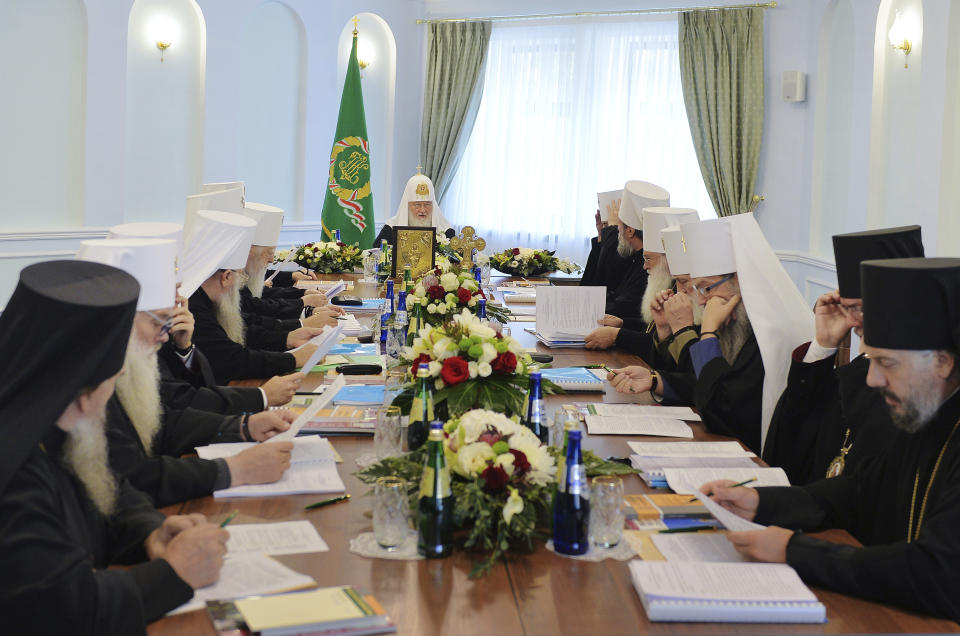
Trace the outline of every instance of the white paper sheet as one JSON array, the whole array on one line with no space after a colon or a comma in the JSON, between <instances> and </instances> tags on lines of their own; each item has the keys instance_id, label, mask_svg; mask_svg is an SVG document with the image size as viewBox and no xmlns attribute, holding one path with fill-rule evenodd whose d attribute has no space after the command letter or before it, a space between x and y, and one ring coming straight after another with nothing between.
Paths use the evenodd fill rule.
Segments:
<instances>
[{"instance_id":1,"label":"white paper sheet","mask_svg":"<svg viewBox=\"0 0 960 636\"><path fill-rule=\"evenodd\" d=\"M634 579L648 597L683 599L768 602L816 602L816 597L803 583L793 568L784 564L760 563L719 563L665 562L633 560L629 565Z\"/></svg>"},{"instance_id":2,"label":"white paper sheet","mask_svg":"<svg viewBox=\"0 0 960 636\"><path fill-rule=\"evenodd\" d=\"M747 520L727 510L717 503L713 499L698 491L692 493L727 530L734 531L742 531L762 530L767 527Z\"/></svg>"},{"instance_id":3,"label":"white paper sheet","mask_svg":"<svg viewBox=\"0 0 960 636\"><path fill-rule=\"evenodd\" d=\"M274 272L264 282L269 282L273 280L280 271L299 271L300 267L293 262L297 252L297 249L293 246L291 246L285 259L279 263L273 265ZM290 265L294 265L291 269Z\"/></svg>"},{"instance_id":4,"label":"white paper sheet","mask_svg":"<svg viewBox=\"0 0 960 636\"><path fill-rule=\"evenodd\" d=\"M627 442L634 454L650 457L755 457L754 453L746 450L736 441L725 441L721 442Z\"/></svg>"},{"instance_id":5,"label":"white paper sheet","mask_svg":"<svg viewBox=\"0 0 960 636\"><path fill-rule=\"evenodd\" d=\"M632 416L636 415L678 419L686 421L701 421L701 417L688 406L659 406L628 404L590 403L598 415L609 416Z\"/></svg>"},{"instance_id":6,"label":"white paper sheet","mask_svg":"<svg viewBox=\"0 0 960 636\"><path fill-rule=\"evenodd\" d=\"M737 483L750 479L757 478L747 486L750 487L777 486L790 486L787 474L780 468L755 466L746 468L724 467L690 468L669 468L664 470L664 474L671 489L678 493L691 494L699 490L700 486L711 481L723 479L728 479Z\"/></svg>"},{"instance_id":7,"label":"white paper sheet","mask_svg":"<svg viewBox=\"0 0 960 636\"><path fill-rule=\"evenodd\" d=\"M315 435L293 438L294 447L291 454L291 464L321 461L336 461L336 456L329 440ZM237 443L220 443L196 448L198 456L203 459L209 459L228 458L256 445L258 442L239 442Z\"/></svg>"},{"instance_id":8,"label":"white paper sheet","mask_svg":"<svg viewBox=\"0 0 960 636\"><path fill-rule=\"evenodd\" d=\"M339 389L346 384L345 376L341 375L329 386L329 390L325 391L320 398L313 401L294 421L288 430L271 438L263 443L268 443L278 441L289 441L294 439L305 424L307 424L320 410L324 408L332 401Z\"/></svg>"},{"instance_id":9,"label":"white paper sheet","mask_svg":"<svg viewBox=\"0 0 960 636\"><path fill-rule=\"evenodd\" d=\"M214 498L277 496L299 494L316 494L345 492L345 486L338 473L336 462L310 462L291 465L279 481L268 484L246 485L219 490L214 492Z\"/></svg>"},{"instance_id":10,"label":"white paper sheet","mask_svg":"<svg viewBox=\"0 0 960 636\"><path fill-rule=\"evenodd\" d=\"M630 455L631 463L634 468L648 474L657 474L662 475L666 468L707 468L711 467L732 468L751 468L758 465L753 458L744 456L738 457L647 457L638 455Z\"/></svg>"},{"instance_id":11,"label":"white paper sheet","mask_svg":"<svg viewBox=\"0 0 960 636\"><path fill-rule=\"evenodd\" d=\"M538 289L536 303L537 327L540 334L549 339L583 338L599 326L598 322L604 315L606 299L606 287L544 286Z\"/></svg>"},{"instance_id":12,"label":"white paper sheet","mask_svg":"<svg viewBox=\"0 0 960 636\"><path fill-rule=\"evenodd\" d=\"M270 523L232 524L228 526L230 537L227 543L227 558L232 559L248 554L256 554L260 553L271 555L293 554L329 551L329 547L320 536L312 523L305 520Z\"/></svg>"},{"instance_id":13,"label":"white paper sheet","mask_svg":"<svg viewBox=\"0 0 960 636\"><path fill-rule=\"evenodd\" d=\"M318 362L330 351L340 338L344 327L341 321L337 320L338 324L334 327L324 326L324 332L313 338L303 345L290 351L294 352L310 345L316 345L317 348L307 361L302 365L301 370L305 373L309 373Z\"/></svg>"},{"instance_id":14,"label":"white paper sheet","mask_svg":"<svg viewBox=\"0 0 960 636\"><path fill-rule=\"evenodd\" d=\"M316 581L311 577L296 572L264 554L251 554L226 559L217 582L212 585L196 590L192 600L169 613L173 614L205 608L205 601L231 599L252 595L273 593L315 585Z\"/></svg>"},{"instance_id":15,"label":"white paper sheet","mask_svg":"<svg viewBox=\"0 0 960 636\"><path fill-rule=\"evenodd\" d=\"M666 534L651 534L651 539L656 547L667 561L718 562L743 562L747 561L735 549L724 533L716 532L700 533Z\"/></svg>"},{"instance_id":16,"label":"white paper sheet","mask_svg":"<svg viewBox=\"0 0 960 636\"><path fill-rule=\"evenodd\" d=\"M589 434L648 435L687 438L693 438L693 430L681 420L658 417L641 416L633 417L586 415L585 420Z\"/></svg>"},{"instance_id":17,"label":"white paper sheet","mask_svg":"<svg viewBox=\"0 0 960 636\"><path fill-rule=\"evenodd\" d=\"M611 191L601 192L597 192L598 202L598 208L600 215L601 221L605 223L609 223L609 213L608 206L616 202L618 208L623 195L623 189Z\"/></svg>"}]
</instances>

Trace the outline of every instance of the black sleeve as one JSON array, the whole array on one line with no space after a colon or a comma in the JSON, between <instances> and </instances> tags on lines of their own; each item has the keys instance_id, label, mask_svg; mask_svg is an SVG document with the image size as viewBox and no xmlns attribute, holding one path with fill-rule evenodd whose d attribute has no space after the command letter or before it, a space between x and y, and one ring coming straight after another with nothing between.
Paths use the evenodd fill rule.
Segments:
<instances>
[{"instance_id":1,"label":"black sleeve","mask_svg":"<svg viewBox=\"0 0 960 636\"><path fill-rule=\"evenodd\" d=\"M835 429L841 425L833 416L835 409L831 408L836 398L837 384L834 368L835 355L812 363L792 360L786 387L781 395L771 420L763 451L763 458L769 465L782 467L793 485L801 485L824 477L826 468L821 460L815 460L820 454L820 446L833 440L837 435L829 434L830 440L822 439L827 436L830 429Z\"/></svg>"},{"instance_id":2,"label":"black sleeve","mask_svg":"<svg viewBox=\"0 0 960 636\"><path fill-rule=\"evenodd\" d=\"M273 278L272 284L274 289L281 288L292 288L295 282L292 276L293 272L281 271Z\"/></svg>"},{"instance_id":3,"label":"black sleeve","mask_svg":"<svg viewBox=\"0 0 960 636\"><path fill-rule=\"evenodd\" d=\"M694 393L694 402L708 431L718 434L737 438L743 442L755 453L761 453L762 390L764 374L762 358L755 339L750 339L742 348L733 367L720 355L706 363L697 378Z\"/></svg>"},{"instance_id":4,"label":"black sleeve","mask_svg":"<svg viewBox=\"0 0 960 636\"><path fill-rule=\"evenodd\" d=\"M595 280L597 277L597 269L602 243L598 242L597 236L591 239L591 249L582 274L580 284L582 286L590 286L599 284Z\"/></svg>"},{"instance_id":5,"label":"black sleeve","mask_svg":"<svg viewBox=\"0 0 960 636\"><path fill-rule=\"evenodd\" d=\"M51 483L28 462L0 499L0 608L3 616L3 632L13 634L76 634L89 635L112 634L144 634L146 623L161 617L164 613L190 600L194 591L178 576L166 561L161 559L139 564L127 569L98 569L87 549L82 546L67 524L59 497Z\"/></svg>"},{"instance_id":6,"label":"black sleeve","mask_svg":"<svg viewBox=\"0 0 960 636\"><path fill-rule=\"evenodd\" d=\"M107 534L106 546L108 551L107 563L130 564L141 562L147 559L144 543L146 537L164 522L164 515L157 510L146 495L132 486L127 479L117 475L118 486L117 491L116 511L106 524Z\"/></svg>"},{"instance_id":7,"label":"black sleeve","mask_svg":"<svg viewBox=\"0 0 960 636\"><path fill-rule=\"evenodd\" d=\"M241 296L241 312L281 319L298 319L304 308L302 299L264 298L257 298L248 292Z\"/></svg>"},{"instance_id":8,"label":"black sleeve","mask_svg":"<svg viewBox=\"0 0 960 636\"><path fill-rule=\"evenodd\" d=\"M194 342L208 359L218 384L226 384L232 380L252 378L258 379L291 373L296 369L296 360L293 354L252 349L236 343L229 339L213 314L208 312L195 312L195 321Z\"/></svg>"},{"instance_id":9,"label":"black sleeve","mask_svg":"<svg viewBox=\"0 0 960 636\"><path fill-rule=\"evenodd\" d=\"M268 299L282 299L293 300L302 299L306 290L290 286L275 286L264 287L263 292L263 298ZM301 306L302 309L302 301Z\"/></svg>"},{"instance_id":10,"label":"black sleeve","mask_svg":"<svg viewBox=\"0 0 960 636\"><path fill-rule=\"evenodd\" d=\"M252 315L244 313L244 319L246 323L246 346L255 349L276 352L284 352L288 349L287 342L287 336L292 329L285 329L281 327L272 327L265 324L260 320L248 320ZM280 321L276 321L277 325L281 325Z\"/></svg>"},{"instance_id":11,"label":"black sleeve","mask_svg":"<svg viewBox=\"0 0 960 636\"><path fill-rule=\"evenodd\" d=\"M161 373L161 398L164 408L177 410L189 408L225 414L238 414L248 412L259 412L265 408L263 397L260 389L253 387L223 387L214 385L211 371L208 385L203 369L209 369L209 363L198 348L193 351L193 370L187 368L174 352L162 348L159 357L159 365Z\"/></svg>"},{"instance_id":12,"label":"black sleeve","mask_svg":"<svg viewBox=\"0 0 960 636\"><path fill-rule=\"evenodd\" d=\"M650 363L654 346L653 336L651 332L645 329L641 330L629 329L625 327L621 327L615 341L615 346L619 349L640 357L646 362Z\"/></svg>"},{"instance_id":13,"label":"black sleeve","mask_svg":"<svg viewBox=\"0 0 960 636\"><path fill-rule=\"evenodd\" d=\"M372 244L372 248L379 248L382 240L386 240L388 244L392 244L393 238L393 234L392 227L385 224L374 240Z\"/></svg>"}]
</instances>

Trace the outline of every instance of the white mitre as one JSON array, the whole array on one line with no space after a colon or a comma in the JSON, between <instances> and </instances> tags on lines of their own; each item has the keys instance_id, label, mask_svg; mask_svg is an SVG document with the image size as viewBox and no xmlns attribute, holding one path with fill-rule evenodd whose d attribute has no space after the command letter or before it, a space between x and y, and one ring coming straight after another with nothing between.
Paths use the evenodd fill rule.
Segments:
<instances>
[{"instance_id":1,"label":"white mitre","mask_svg":"<svg viewBox=\"0 0 960 636\"><path fill-rule=\"evenodd\" d=\"M635 180L631 180L625 184L618 214L620 221L633 229L642 231L643 227L642 209L649 207L670 207L670 194L661 187L651 183Z\"/></svg>"},{"instance_id":2,"label":"white mitre","mask_svg":"<svg viewBox=\"0 0 960 636\"><path fill-rule=\"evenodd\" d=\"M438 233L442 233L451 228L451 224L444 217L435 197L435 190L433 182L426 176L419 173L409 179L406 186L395 216L387 220L384 224L394 227L411 225L408 218L408 202L427 201L432 202L432 210L431 225L437 229Z\"/></svg>"}]
</instances>

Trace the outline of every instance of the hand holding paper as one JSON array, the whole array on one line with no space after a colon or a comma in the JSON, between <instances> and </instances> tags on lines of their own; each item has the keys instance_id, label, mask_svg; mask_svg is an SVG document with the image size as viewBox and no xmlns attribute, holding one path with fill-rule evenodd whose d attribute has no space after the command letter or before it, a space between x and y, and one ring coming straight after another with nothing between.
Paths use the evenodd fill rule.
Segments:
<instances>
[{"instance_id":1,"label":"hand holding paper","mask_svg":"<svg viewBox=\"0 0 960 636\"><path fill-rule=\"evenodd\" d=\"M336 394L346 383L345 376L340 375L323 394L313 401L293 422L288 430L269 439L264 443L269 443L277 441L289 441L295 438L304 425L308 422L322 409L328 405Z\"/></svg>"}]
</instances>

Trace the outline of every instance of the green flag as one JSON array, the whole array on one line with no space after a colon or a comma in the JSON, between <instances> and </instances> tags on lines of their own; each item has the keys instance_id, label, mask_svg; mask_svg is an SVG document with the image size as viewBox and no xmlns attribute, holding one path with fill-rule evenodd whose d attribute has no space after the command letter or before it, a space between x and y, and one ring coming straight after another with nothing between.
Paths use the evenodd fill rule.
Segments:
<instances>
[{"instance_id":1,"label":"green flag","mask_svg":"<svg viewBox=\"0 0 960 636\"><path fill-rule=\"evenodd\" d=\"M331 241L337 228L341 231L341 240L347 244L358 243L363 250L370 247L374 238L374 214L370 175L370 162L359 66L357 56L357 29L353 34L353 43L346 74L335 136L329 165L328 186L321 217L324 235Z\"/></svg>"}]
</instances>

